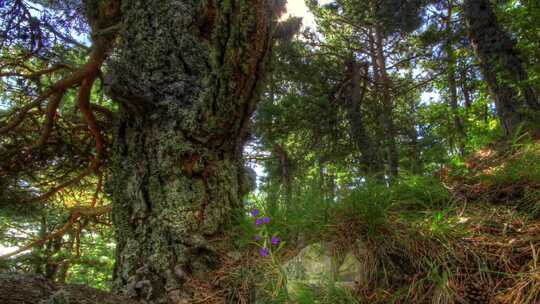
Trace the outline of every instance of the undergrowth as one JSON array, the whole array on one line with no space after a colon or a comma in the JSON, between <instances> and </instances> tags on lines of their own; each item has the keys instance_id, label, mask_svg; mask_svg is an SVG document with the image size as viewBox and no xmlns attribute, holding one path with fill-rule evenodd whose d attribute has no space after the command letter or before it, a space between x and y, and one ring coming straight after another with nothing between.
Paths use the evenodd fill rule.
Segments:
<instances>
[{"instance_id":1,"label":"undergrowth","mask_svg":"<svg viewBox=\"0 0 540 304\"><path fill-rule=\"evenodd\" d=\"M444 169L441 178L409 175L401 177L398 183L390 186L382 183L365 183L343 189L337 198L327 199L317 185L306 185L289 200L274 196L271 202L264 193L249 198L248 209L258 208L272 219L272 229L287 245L270 259L257 256L255 248L252 255L260 272L257 278L258 303L489 303L540 303L540 237L540 224L536 215L540 201L540 144L528 142L501 153L485 150L464 161L460 170ZM357 277L353 286L340 286L331 276L323 283L317 286L288 281L282 265L309 245L317 243L323 244L327 254L339 263L346 254L352 254L358 261ZM244 246L254 246L252 221L246 219L238 236L238 243Z\"/></svg>"}]
</instances>

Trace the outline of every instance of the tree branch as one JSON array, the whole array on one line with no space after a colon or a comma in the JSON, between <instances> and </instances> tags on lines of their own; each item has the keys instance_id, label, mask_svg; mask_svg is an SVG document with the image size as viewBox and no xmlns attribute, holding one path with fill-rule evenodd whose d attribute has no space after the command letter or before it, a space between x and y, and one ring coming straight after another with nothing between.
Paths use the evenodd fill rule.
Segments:
<instances>
[{"instance_id":1,"label":"tree branch","mask_svg":"<svg viewBox=\"0 0 540 304\"><path fill-rule=\"evenodd\" d=\"M32 203L44 200L49 198L64 188L76 183L83 179L85 177L91 174L94 170L94 164L92 164L89 168L74 178L67 181L53 188L47 192L39 196L26 200L25 200L20 203Z\"/></svg>"},{"instance_id":2,"label":"tree branch","mask_svg":"<svg viewBox=\"0 0 540 304\"><path fill-rule=\"evenodd\" d=\"M83 80L79 89L79 108L82 113L87 124L91 132L95 139L96 151L96 157L94 161L94 166L98 166L101 159L104 153L104 141L99 127L97 123L94 115L91 110L90 99L91 89L96 77L96 73L90 76L90 77Z\"/></svg>"},{"instance_id":3,"label":"tree branch","mask_svg":"<svg viewBox=\"0 0 540 304\"><path fill-rule=\"evenodd\" d=\"M75 222L82 216L88 217L92 216L96 216L108 213L112 211L112 206L110 205L100 207L76 207L70 209L71 213L69 220L65 223L63 227L52 233L40 239L34 241L26 245L21 247L14 251L0 256L0 260L9 258L32 248L43 244L47 241L61 237L68 232Z\"/></svg>"},{"instance_id":4,"label":"tree branch","mask_svg":"<svg viewBox=\"0 0 540 304\"><path fill-rule=\"evenodd\" d=\"M54 93L51 97L47 106L47 110L46 119L45 123L42 129L41 135L37 142L30 149L38 148L45 144L50 135L54 125L54 121L56 114L56 112L64 95L65 91L59 91Z\"/></svg>"}]
</instances>

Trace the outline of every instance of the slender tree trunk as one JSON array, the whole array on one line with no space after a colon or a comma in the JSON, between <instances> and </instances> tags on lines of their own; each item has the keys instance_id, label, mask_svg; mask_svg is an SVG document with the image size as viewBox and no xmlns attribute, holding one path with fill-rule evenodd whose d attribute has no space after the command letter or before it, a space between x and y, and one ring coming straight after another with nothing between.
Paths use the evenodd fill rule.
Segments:
<instances>
[{"instance_id":1,"label":"slender tree trunk","mask_svg":"<svg viewBox=\"0 0 540 304\"><path fill-rule=\"evenodd\" d=\"M335 172L330 172L328 175L328 197L331 202L335 202L336 200L336 176Z\"/></svg>"},{"instance_id":2,"label":"slender tree trunk","mask_svg":"<svg viewBox=\"0 0 540 304\"><path fill-rule=\"evenodd\" d=\"M488 85L491 94L495 102L498 113L507 136L515 133L521 124L531 119L525 112L530 111L540 111L540 104L537 99L534 89L526 83L528 78L518 51L513 40L498 24L496 16L493 11L489 0L464 0L464 16L468 26L469 36L480 64L481 71Z\"/></svg>"},{"instance_id":3,"label":"slender tree trunk","mask_svg":"<svg viewBox=\"0 0 540 304\"><path fill-rule=\"evenodd\" d=\"M372 26L368 30L369 52L371 63L372 74L371 91L374 92L373 98L378 102L374 102L373 111L376 114L375 119L378 124L375 130L375 134L373 141L377 148L377 157L379 158L380 162L381 169L380 173L383 180L386 173L384 170L384 164L382 160L385 159L383 154L382 148L378 148L385 145L386 137L387 136L386 131L384 128L384 121L383 123L385 113L380 104L380 87L379 89L380 81L380 73L378 65L376 64L377 60L377 52L376 48L374 35Z\"/></svg>"},{"instance_id":4,"label":"slender tree trunk","mask_svg":"<svg viewBox=\"0 0 540 304\"><path fill-rule=\"evenodd\" d=\"M453 72L454 70L453 68L449 68L448 81L448 89L450 94L449 98L450 102L450 106L452 113L454 129L458 132L455 134L457 147L461 156L464 156L465 152L465 148L464 143L466 137L466 133L462 122L459 113L459 108L457 94L457 89L455 75Z\"/></svg>"},{"instance_id":5,"label":"slender tree trunk","mask_svg":"<svg viewBox=\"0 0 540 304\"><path fill-rule=\"evenodd\" d=\"M471 107L472 103L471 98L471 89L468 84L467 69L468 68L464 67L460 70L460 85L463 96L464 103L464 107L466 111L469 111Z\"/></svg>"},{"instance_id":6,"label":"slender tree trunk","mask_svg":"<svg viewBox=\"0 0 540 304\"><path fill-rule=\"evenodd\" d=\"M54 256L61 250L62 246L62 238L57 238L48 241L47 246L47 253L48 259L51 259L52 261L49 260L44 266L44 274L45 278L52 280L56 278L58 274L59 266L58 262L54 260Z\"/></svg>"},{"instance_id":7,"label":"slender tree trunk","mask_svg":"<svg viewBox=\"0 0 540 304\"><path fill-rule=\"evenodd\" d=\"M71 265L71 258L75 241L75 233L77 232L71 231L68 236L69 238L66 245L65 244L65 249L70 255L66 260L62 261L60 265L59 264L59 269L57 277L57 282L62 284L66 283L66 280L68 276Z\"/></svg>"},{"instance_id":8,"label":"slender tree trunk","mask_svg":"<svg viewBox=\"0 0 540 304\"><path fill-rule=\"evenodd\" d=\"M393 113L394 107L390 89L390 80L387 73L386 62L386 57L384 53L384 39L382 26L379 24L374 25L374 41L376 54L374 63L377 67L377 69L380 74L378 78L380 81L379 85L383 110L382 121L385 132L386 143L388 151L388 156L389 174L391 179L397 179L399 163L399 156L396 141L396 131L393 119Z\"/></svg>"},{"instance_id":9,"label":"slender tree trunk","mask_svg":"<svg viewBox=\"0 0 540 304\"><path fill-rule=\"evenodd\" d=\"M114 274L114 289L122 295L152 303L187 303L204 297L193 286L212 282L212 272L220 268L225 257L222 253L232 250L228 230L242 214L241 194L243 179L242 148L248 133L248 124L258 98L264 65L272 41L271 32L272 22L282 10L280 1L261 0L207 1L151 1L123 0L122 5L122 30L119 54L110 62L111 73L107 78L109 95L121 105L112 154L112 175L113 220L118 241L117 258ZM218 290L224 286L205 285ZM234 290L224 290L233 295Z\"/></svg>"},{"instance_id":10,"label":"slender tree trunk","mask_svg":"<svg viewBox=\"0 0 540 304\"><path fill-rule=\"evenodd\" d=\"M446 31L447 37L444 48L447 56L447 76L448 82L449 102L453 118L453 124L456 131L455 136L455 141L458 149L461 156L464 156L465 150L464 142L466 137L466 133L459 114L459 109L456 80L456 62L455 53L453 49L452 40L453 33L452 28L452 23L453 1L450 0L448 5L447 14L447 27Z\"/></svg>"},{"instance_id":11,"label":"slender tree trunk","mask_svg":"<svg viewBox=\"0 0 540 304\"><path fill-rule=\"evenodd\" d=\"M415 122L411 127L407 128L407 134L410 139L410 144L412 153L411 166L410 170L414 174L421 175L423 172L423 166L422 153L421 155L422 149L421 144L418 140L419 135L416 127ZM412 113L416 112L413 108Z\"/></svg>"},{"instance_id":12,"label":"slender tree trunk","mask_svg":"<svg viewBox=\"0 0 540 304\"><path fill-rule=\"evenodd\" d=\"M285 193L285 203L288 204L292 201L292 164L287 151L279 144L274 144L274 151L277 155L279 159L280 181Z\"/></svg>"},{"instance_id":13,"label":"slender tree trunk","mask_svg":"<svg viewBox=\"0 0 540 304\"><path fill-rule=\"evenodd\" d=\"M364 96L365 88L361 85L366 82L362 80L362 73L367 77L367 71L362 69L363 66L353 58L347 63L348 72L350 76L351 83L349 92L344 100L345 102L344 106L347 118L351 127L351 136L355 145L361 154L360 162L363 171L369 176L380 176L383 172L382 162L378 150L378 145L372 139L370 135L367 131L364 124L364 119L361 108L362 103Z\"/></svg>"},{"instance_id":14,"label":"slender tree trunk","mask_svg":"<svg viewBox=\"0 0 540 304\"><path fill-rule=\"evenodd\" d=\"M39 239L43 239L47 234L47 217L43 213L40 218L40 227L39 231L38 236ZM44 274L44 269L42 260L39 257L34 264L33 267L33 272L37 274L42 275ZM41 251L45 248L45 243L35 247L32 249L33 253L34 254L38 257L41 256L40 251Z\"/></svg>"}]
</instances>

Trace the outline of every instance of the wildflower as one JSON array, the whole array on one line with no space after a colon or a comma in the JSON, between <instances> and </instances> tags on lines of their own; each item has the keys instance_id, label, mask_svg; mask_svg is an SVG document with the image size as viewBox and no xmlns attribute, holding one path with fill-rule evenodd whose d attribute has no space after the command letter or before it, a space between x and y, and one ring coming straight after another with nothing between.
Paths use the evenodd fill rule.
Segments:
<instances>
[{"instance_id":1,"label":"wildflower","mask_svg":"<svg viewBox=\"0 0 540 304\"><path fill-rule=\"evenodd\" d=\"M256 235L255 237L255 241L260 241L262 239L260 235Z\"/></svg>"},{"instance_id":2,"label":"wildflower","mask_svg":"<svg viewBox=\"0 0 540 304\"><path fill-rule=\"evenodd\" d=\"M271 238L271 241L272 245L278 245L280 243L280 239L278 237L274 236Z\"/></svg>"},{"instance_id":3,"label":"wildflower","mask_svg":"<svg viewBox=\"0 0 540 304\"><path fill-rule=\"evenodd\" d=\"M259 219L256 219L255 221L255 225L258 226L262 225L263 224L263 220Z\"/></svg>"},{"instance_id":4,"label":"wildflower","mask_svg":"<svg viewBox=\"0 0 540 304\"><path fill-rule=\"evenodd\" d=\"M262 257L265 257L269 255L269 249L268 249L264 247L260 249L259 252Z\"/></svg>"},{"instance_id":5,"label":"wildflower","mask_svg":"<svg viewBox=\"0 0 540 304\"><path fill-rule=\"evenodd\" d=\"M263 219L264 223L268 224L269 222L270 224L270 218L268 217L264 217Z\"/></svg>"},{"instance_id":6,"label":"wildflower","mask_svg":"<svg viewBox=\"0 0 540 304\"><path fill-rule=\"evenodd\" d=\"M255 217L259 216L260 212L259 209L254 209L251 211L251 215L254 217Z\"/></svg>"}]
</instances>

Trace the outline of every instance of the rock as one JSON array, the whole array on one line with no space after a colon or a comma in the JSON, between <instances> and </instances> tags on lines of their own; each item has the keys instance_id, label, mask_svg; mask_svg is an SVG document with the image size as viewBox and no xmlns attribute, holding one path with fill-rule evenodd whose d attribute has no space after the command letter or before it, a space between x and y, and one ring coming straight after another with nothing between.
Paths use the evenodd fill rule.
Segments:
<instances>
[{"instance_id":1,"label":"rock","mask_svg":"<svg viewBox=\"0 0 540 304\"><path fill-rule=\"evenodd\" d=\"M350 252L345 256L345 257L339 268L337 275L337 281L340 282L353 283L358 279L359 273L361 266L357 258Z\"/></svg>"},{"instance_id":2,"label":"rock","mask_svg":"<svg viewBox=\"0 0 540 304\"><path fill-rule=\"evenodd\" d=\"M359 262L351 252L346 253L341 262L337 259L329 255L324 245L320 243L316 243L308 246L301 250L299 254L287 262L284 266L286 276L289 288L299 285L308 286L315 288L326 285L329 283L333 283L338 287L351 289L354 288L360 266Z\"/></svg>"},{"instance_id":3,"label":"rock","mask_svg":"<svg viewBox=\"0 0 540 304\"><path fill-rule=\"evenodd\" d=\"M297 281L302 281L308 284L318 284L324 282L332 272L331 271L331 258L325 254L325 251L323 247L319 242L308 246L301 250L299 254L285 264L285 270L288 282Z\"/></svg>"}]
</instances>

